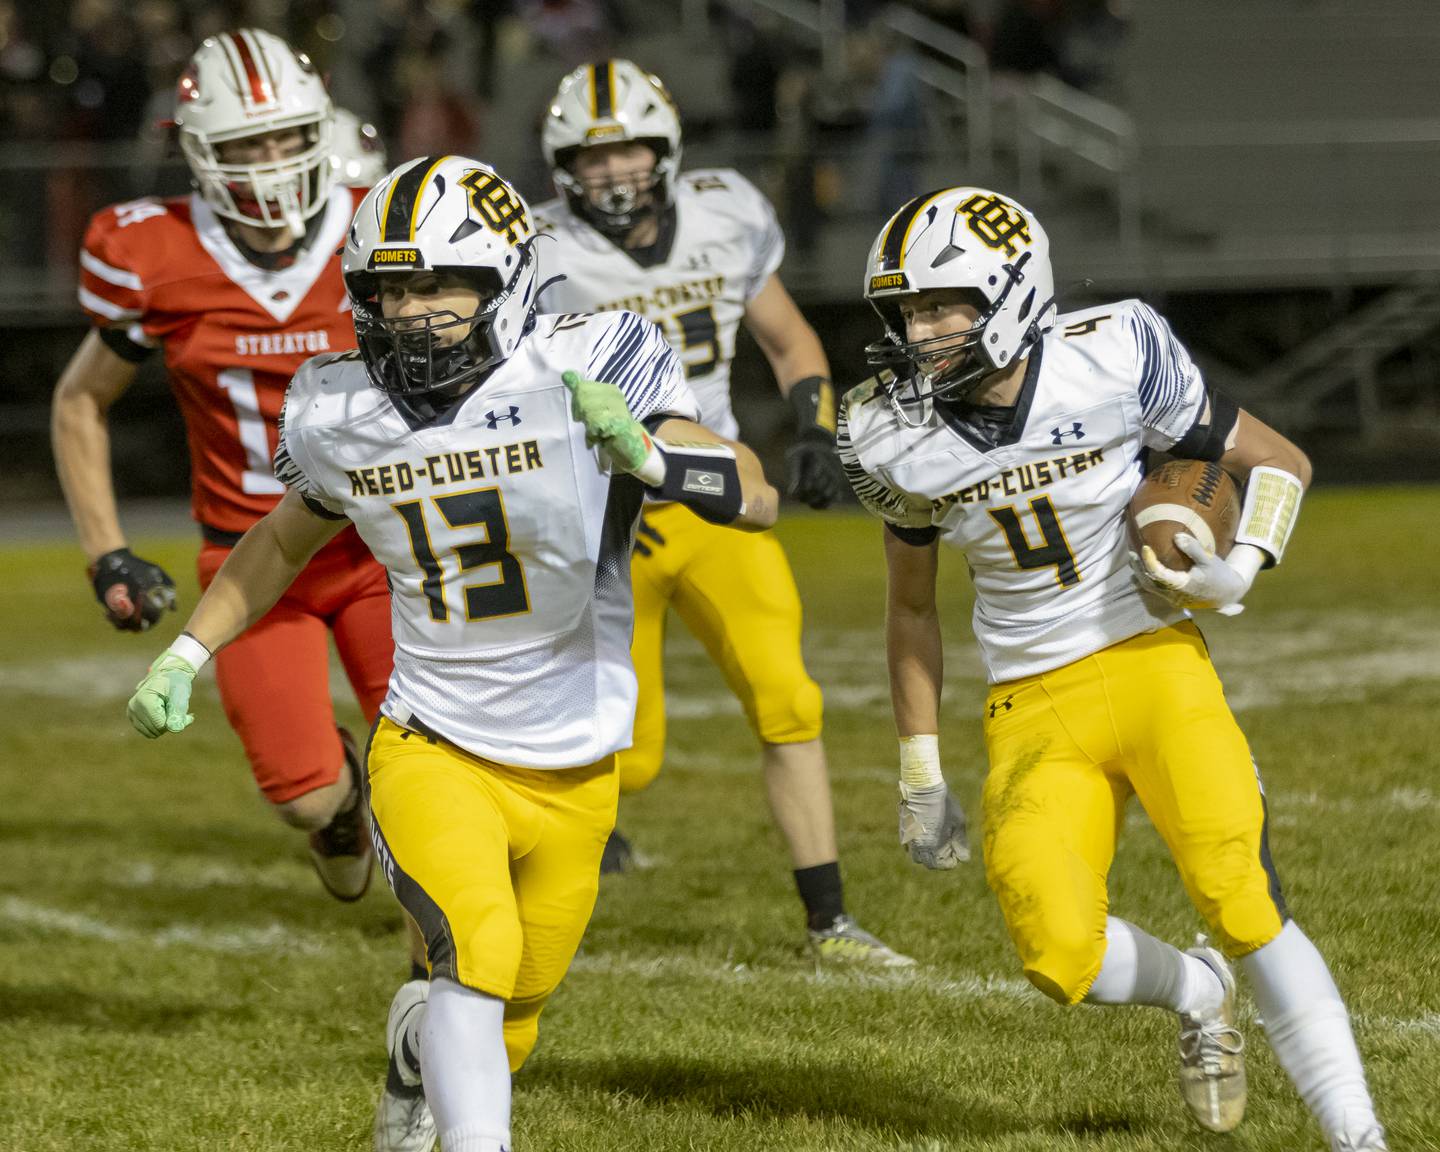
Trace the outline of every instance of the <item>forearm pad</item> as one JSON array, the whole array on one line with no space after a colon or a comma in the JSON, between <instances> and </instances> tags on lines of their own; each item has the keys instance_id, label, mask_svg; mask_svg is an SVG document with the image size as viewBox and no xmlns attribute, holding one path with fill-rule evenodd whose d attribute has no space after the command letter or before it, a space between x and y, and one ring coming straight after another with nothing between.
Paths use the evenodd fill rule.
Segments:
<instances>
[{"instance_id":1,"label":"forearm pad","mask_svg":"<svg viewBox=\"0 0 1440 1152\"><path fill-rule=\"evenodd\" d=\"M658 485L647 486L647 491L657 499L684 504L706 521L717 524L731 524L743 511L743 500L737 462L733 449L725 445L714 443L669 443L656 439L654 444L663 454L665 464L664 477Z\"/></svg>"},{"instance_id":2,"label":"forearm pad","mask_svg":"<svg viewBox=\"0 0 1440 1152\"><path fill-rule=\"evenodd\" d=\"M811 376L795 382L789 390L787 399L796 417L797 438L815 437L834 441L837 427L835 395L831 381L821 376Z\"/></svg>"},{"instance_id":3,"label":"forearm pad","mask_svg":"<svg viewBox=\"0 0 1440 1152\"><path fill-rule=\"evenodd\" d=\"M1299 478L1278 468L1260 466L1252 469L1247 482L1235 544L1249 544L1261 549L1271 557L1273 564L1279 564L1298 516L1304 488Z\"/></svg>"}]
</instances>

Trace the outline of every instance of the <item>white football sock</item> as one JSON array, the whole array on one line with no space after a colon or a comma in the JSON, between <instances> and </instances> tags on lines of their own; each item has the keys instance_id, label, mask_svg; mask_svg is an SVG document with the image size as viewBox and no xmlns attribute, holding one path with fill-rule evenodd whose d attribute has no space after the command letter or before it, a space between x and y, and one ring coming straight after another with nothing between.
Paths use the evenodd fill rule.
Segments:
<instances>
[{"instance_id":1,"label":"white football sock","mask_svg":"<svg viewBox=\"0 0 1440 1152\"><path fill-rule=\"evenodd\" d=\"M511 1079L503 1032L505 1001L464 987L446 978L435 978L431 985L421 1040L426 1098L435 1119L443 1152L502 1152L510 1137Z\"/></svg>"},{"instance_id":2,"label":"white football sock","mask_svg":"<svg viewBox=\"0 0 1440 1152\"><path fill-rule=\"evenodd\" d=\"M1293 921L1288 921L1275 939L1241 959L1241 964L1252 985L1255 999L1271 1048L1330 1141L1344 1136L1354 1140L1378 1124L1344 1002L1321 954Z\"/></svg>"},{"instance_id":3,"label":"white football sock","mask_svg":"<svg viewBox=\"0 0 1440 1152\"><path fill-rule=\"evenodd\" d=\"M1205 1017L1217 1014L1224 998L1224 990L1216 973L1205 963L1151 936L1135 926L1115 917L1107 917L1106 928L1107 947L1102 967L1085 998L1086 1002L1111 1005L1133 1004L1163 1007L1175 1012Z\"/></svg>"}]
</instances>

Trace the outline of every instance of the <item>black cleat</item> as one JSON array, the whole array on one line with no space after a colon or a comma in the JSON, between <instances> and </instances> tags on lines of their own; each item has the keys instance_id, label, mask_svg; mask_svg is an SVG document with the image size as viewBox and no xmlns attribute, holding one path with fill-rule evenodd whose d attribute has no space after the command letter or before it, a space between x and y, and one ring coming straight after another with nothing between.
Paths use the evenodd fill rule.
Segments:
<instances>
[{"instance_id":1,"label":"black cleat","mask_svg":"<svg viewBox=\"0 0 1440 1152\"><path fill-rule=\"evenodd\" d=\"M369 833L369 823L360 774L363 770L353 737L341 727L339 733L344 751L345 766L352 784L351 794L326 827L309 834L309 848L312 862L323 885L332 896L344 902L354 902L364 895L370 882L374 853Z\"/></svg>"}]
</instances>

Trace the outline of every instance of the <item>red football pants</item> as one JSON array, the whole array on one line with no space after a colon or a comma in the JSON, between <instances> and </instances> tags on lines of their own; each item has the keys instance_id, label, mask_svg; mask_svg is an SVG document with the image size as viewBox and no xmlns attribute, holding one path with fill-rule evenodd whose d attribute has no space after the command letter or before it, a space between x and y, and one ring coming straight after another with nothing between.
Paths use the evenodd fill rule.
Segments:
<instances>
[{"instance_id":1,"label":"red football pants","mask_svg":"<svg viewBox=\"0 0 1440 1152\"><path fill-rule=\"evenodd\" d=\"M217 684L228 720L242 742L257 784L271 804L283 804L337 780L344 761L330 696L328 631L333 633L338 653L368 724L373 722L387 689L393 661L389 594L385 574L353 529L348 528L318 552L270 612L215 657ZM197 560L200 586L207 588L231 549L206 543Z\"/></svg>"}]
</instances>

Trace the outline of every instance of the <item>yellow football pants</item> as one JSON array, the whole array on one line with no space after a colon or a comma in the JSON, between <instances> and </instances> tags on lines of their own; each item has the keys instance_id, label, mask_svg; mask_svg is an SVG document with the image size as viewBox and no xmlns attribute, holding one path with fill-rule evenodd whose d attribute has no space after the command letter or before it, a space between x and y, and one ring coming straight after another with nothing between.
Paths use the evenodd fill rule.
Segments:
<instances>
[{"instance_id":1,"label":"yellow football pants","mask_svg":"<svg viewBox=\"0 0 1440 1152\"><path fill-rule=\"evenodd\" d=\"M672 606L722 671L759 740L774 745L814 740L821 734L822 695L806 671L801 651L801 607L792 572L778 539L771 532L747 533L708 523L678 503L648 507L644 514L646 525L664 541L642 533L631 566L636 618L631 652L640 688L632 748L619 754L621 791L630 792L646 787L661 770L666 736L663 655L667 609Z\"/></svg>"},{"instance_id":2,"label":"yellow football pants","mask_svg":"<svg viewBox=\"0 0 1440 1152\"><path fill-rule=\"evenodd\" d=\"M1189 622L1130 639L1056 670L992 686L983 721L991 768L984 789L986 873L1028 977L1047 996L1066 1004L1081 1001L1099 971L1105 951L1106 881L1128 797L1135 793L1170 850L1187 891L1224 951L1233 956L1249 953L1277 936L1287 913L1268 851L1263 793L1247 743L1229 709L1198 629Z\"/></svg>"},{"instance_id":3,"label":"yellow football pants","mask_svg":"<svg viewBox=\"0 0 1440 1152\"><path fill-rule=\"evenodd\" d=\"M412 732L382 717L372 733L368 754L369 799L379 863L398 899L423 930L431 976L440 975L506 1001L504 1037L512 1070L518 1069L536 1044L540 1011L567 971L582 938L597 895L600 856L615 819L618 783L613 757L574 769L536 770L498 764Z\"/></svg>"}]
</instances>

